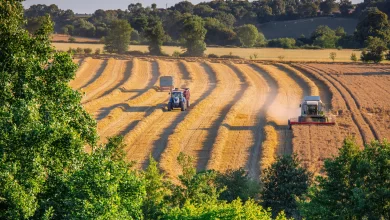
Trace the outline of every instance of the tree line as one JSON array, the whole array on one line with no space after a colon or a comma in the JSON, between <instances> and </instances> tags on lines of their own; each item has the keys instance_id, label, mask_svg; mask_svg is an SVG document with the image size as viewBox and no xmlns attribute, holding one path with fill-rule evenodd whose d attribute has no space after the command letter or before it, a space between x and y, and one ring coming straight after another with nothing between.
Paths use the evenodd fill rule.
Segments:
<instances>
[{"instance_id":1,"label":"tree line","mask_svg":"<svg viewBox=\"0 0 390 220\"><path fill-rule=\"evenodd\" d=\"M111 137L106 144L99 145L95 121L85 110L81 104L81 94L70 87L69 82L74 78L77 67L68 53L54 51L49 38L54 28L51 19L47 16L38 30L32 35L24 29L23 8L19 0L8 0L0 4L0 77L0 161L0 219L272 219L303 218L312 219L355 219L359 218L376 219L389 219L390 171L390 145L387 141L370 143L362 150L351 140L347 139L341 148L338 156L325 162L324 174L313 179L313 175L300 165L296 156L281 157L260 176L260 183L250 178L243 169L221 173L211 170L196 172L191 157L181 154L178 158L182 173L176 182L164 176L155 160L151 156L148 168L144 171L135 170L132 163L125 160L124 145L121 137ZM195 45L200 42L193 39Z\"/></svg>"},{"instance_id":2,"label":"tree line","mask_svg":"<svg viewBox=\"0 0 390 220\"><path fill-rule=\"evenodd\" d=\"M137 41L137 35L142 35L149 22L149 17L157 17L161 20L168 35L172 39L167 39L167 41L176 42L180 39L180 31L181 23L188 15L195 15L201 17L206 21L208 32L216 32L220 39L227 40L224 42L220 42L213 40L212 36L206 37L208 44L219 44L226 45L230 43L234 43L234 27L250 24L257 26L262 23L273 21L293 20L328 15L340 11L340 15L346 17L359 17L367 7L376 7L389 15L389 2L384 0L368 0L354 6L350 0L340 0L340 3L333 0L327 0L323 1L315 0L276 0L274 1L256 1L252 2L244 1L216 1L206 2L195 5L187 1L180 2L169 8L165 9L157 8L156 4L145 7L140 3L128 5L127 10L97 10L89 17L85 18L75 17L73 11L69 10L64 11L60 9L55 4L49 6L38 4L31 7L25 11L25 15L31 23L38 18L46 14L50 14L55 24L55 31L80 36L100 38L107 35L108 31L108 25L114 20L120 19L128 21L135 30L133 41Z\"/></svg>"}]
</instances>

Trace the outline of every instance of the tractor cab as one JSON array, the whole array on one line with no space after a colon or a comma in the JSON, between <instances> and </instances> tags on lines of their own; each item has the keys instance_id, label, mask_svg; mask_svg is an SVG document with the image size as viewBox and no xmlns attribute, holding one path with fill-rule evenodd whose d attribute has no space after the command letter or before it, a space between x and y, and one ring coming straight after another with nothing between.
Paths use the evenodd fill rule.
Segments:
<instances>
[{"instance_id":1,"label":"tractor cab","mask_svg":"<svg viewBox=\"0 0 390 220\"><path fill-rule=\"evenodd\" d=\"M321 100L319 96L306 96L304 100L301 104L300 106L301 108L301 116L316 116L323 115L323 111L325 107Z\"/></svg>"}]
</instances>

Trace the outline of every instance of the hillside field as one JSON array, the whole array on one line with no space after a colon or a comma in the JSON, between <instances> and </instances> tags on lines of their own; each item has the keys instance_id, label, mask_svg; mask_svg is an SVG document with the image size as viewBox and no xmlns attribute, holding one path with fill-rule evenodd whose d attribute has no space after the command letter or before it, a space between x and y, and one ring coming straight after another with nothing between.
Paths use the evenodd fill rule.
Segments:
<instances>
[{"instance_id":1,"label":"hillside field","mask_svg":"<svg viewBox=\"0 0 390 220\"><path fill-rule=\"evenodd\" d=\"M244 167L252 177L258 178L260 171L273 162L276 155L296 153L306 167L315 172L320 172L324 160L336 154L344 138L352 134L360 144L367 143L373 139L390 138L390 106L386 97L390 97L390 66L383 65L331 64L314 64L300 63L288 65L279 63L269 64L248 61L240 63L221 61L199 60L195 62L180 60L146 58L118 59L102 59L89 57L75 60L80 66L75 79L69 84L75 89L84 93L82 102L87 111L97 120L101 142L105 142L106 138L115 135L123 135L126 144L127 160L136 162L136 167L143 170L148 164L149 154L160 162L161 168L174 178L179 172L176 158L181 151L195 158L194 164L198 170L211 169L222 171ZM332 114L336 115L337 126L298 125L289 130L287 124L288 119L299 115L299 103L306 95L320 95ZM188 87L191 91L191 108L186 111L175 110L171 112L166 111L166 104L169 96L167 91L159 91L159 80L160 76L173 76L177 88Z\"/></svg>"},{"instance_id":2,"label":"hillside field","mask_svg":"<svg viewBox=\"0 0 390 220\"><path fill-rule=\"evenodd\" d=\"M267 48L207 48L206 54L215 54L219 56L232 54L237 55L243 58L248 59L255 54L258 54L257 60L273 60L280 61L280 56L283 56L283 61L309 61L330 62L329 54L334 51L337 55L335 62L352 62L350 59L352 53L354 53L360 58L361 51L349 49L338 50L336 49L311 50L295 49ZM91 48L95 50L99 48L103 50L104 45L100 44L67 43L53 43L56 49L66 51L70 48L75 48L79 47L84 48ZM168 54L172 55L174 51L183 51L183 49L179 47L163 46L163 51ZM138 51L147 52L148 50L148 46L133 45L129 47L129 50L134 50Z\"/></svg>"},{"instance_id":3,"label":"hillside field","mask_svg":"<svg viewBox=\"0 0 390 220\"><path fill-rule=\"evenodd\" d=\"M267 39L282 38L288 37L293 38L299 38L302 34L309 38L319 25L324 25L328 26L332 29L336 29L338 27L343 27L345 31L349 34L353 34L358 23L358 19L348 18L344 18L323 17L304 19L284 21L274 22L269 22L258 26L259 30L264 34Z\"/></svg>"}]
</instances>

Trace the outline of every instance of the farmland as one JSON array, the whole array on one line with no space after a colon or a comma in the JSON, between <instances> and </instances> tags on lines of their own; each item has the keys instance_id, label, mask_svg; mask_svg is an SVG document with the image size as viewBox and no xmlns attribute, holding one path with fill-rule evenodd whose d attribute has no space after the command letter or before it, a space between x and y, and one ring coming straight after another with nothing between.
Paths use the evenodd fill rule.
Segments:
<instances>
[{"instance_id":1,"label":"farmland","mask_svg":"<svg viewBox=\"0 0 390 220\"><path fill-rule=\"evenodd\" d=\"M386 65L299 63L290 64L255 62L251 61L237 62L226 60L200 60L141 58L124 58L120 59L91 57L74 60L81 64L75 78L70 84L75 89L85 93L82 102L87 111L97 120L99 133L102 143L106 143L106 138L116 135L123 135L126 145L126 158L130 161L136 161L135 168L143 169L149 164L149 154L160 162L160 167L170 176L175 177L180 173L176 158L182 152L193 157L197 170L212 169L223 171L244 167L252 177L257 178L262 170L274 161L276 155L296 153L307 168L315 172L320 172L324 160L336 154L345 137L353 136L361 145L375 139L390 138L390 107L388 100L390 93L390 67ZM299 116L299 104L303 97L309 95L320 95L332 114L336 115L337 125L330 126L298 125L289 130L287 124L288 118ZM166 111L168 92L160 92L158 86L160 76L174 76L176 88L189 87L191 91L191 108L187 111L175 110L171 112Z\"/></svg>"},{"instance_id":2,"label":"farmland","mask_svg":"<svg viewBox=\"0 0 390 220\"><path fill-rule=\"evenodd\" d=\"M216 48L208 47L205 53L208 54L214 54L219 56L232 54L233 55L239 56L242 58L250 59L250 56L257 54L257 59L262 60L267 60L280 61L282 56L283 61L311 61L328 62L330 61L329 54L334 51L337 55L335 62L351 62L350 58L352 53L355 53L360 58L361 51L349 49L338 50L336 49L307 50L303 49L292 49L270 48ZM103 50L104 44L71 43L53 43L53 46L58 50L66 51L70 48L90 48L94 50L99 49ZM162 50L169 55L171 55L176 51L182 51L182 48L178 47L170 46L162 46ZM133 51L137 51L148 52L148 46L138 45L132 45L128 48Z\"/></svg>"}]
</instances>

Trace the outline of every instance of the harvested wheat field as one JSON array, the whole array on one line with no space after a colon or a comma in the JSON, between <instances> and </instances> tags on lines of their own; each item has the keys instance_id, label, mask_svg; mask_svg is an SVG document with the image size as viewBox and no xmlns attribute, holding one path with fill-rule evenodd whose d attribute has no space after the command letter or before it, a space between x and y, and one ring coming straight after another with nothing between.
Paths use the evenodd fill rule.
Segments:
<instances>
[{"instance_id":1,"label":"harvested wheat field","mask_svg":"<svg viewBox=\"0 0 390 220\"><path fill-rule=\"evenodd\" d=\"M83 58L74 60L80 65L74 80L69 83L71 87L83 93L82 103L88 112L97 120L98 130L102 143L106 142L108 137L122 135L126 144L127 159L135 162L135 168L144 169L148 164L150 155L160 162L160 168L173 178L181 173L176 159L181 152L193 157L194 165L198 170L213 169L223 171L244 167L252 177L258 178L263 170L271 164L278 155L295 154L301 159L306 167L315 172L321 172L324 160L336 154L345 137L352 136L362 145L374 139L390 139L390 67L385 65L331 64L297 63L293 64L240 62L199 60L195 61L146 58L114 59ZM303 98L309 95L319 95L330 111L336 118L336 126L294 125L290 131L287 119L299 116L300 112L299 106ZM188 87L191 91L190 108L186 111L175 110L168 112L166 107L169 96L168 92L158 90L160 76L174 76L176 88Z\"/></svg>"}]
</instances>

